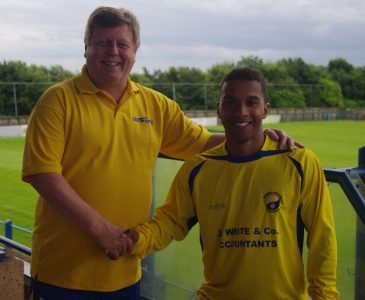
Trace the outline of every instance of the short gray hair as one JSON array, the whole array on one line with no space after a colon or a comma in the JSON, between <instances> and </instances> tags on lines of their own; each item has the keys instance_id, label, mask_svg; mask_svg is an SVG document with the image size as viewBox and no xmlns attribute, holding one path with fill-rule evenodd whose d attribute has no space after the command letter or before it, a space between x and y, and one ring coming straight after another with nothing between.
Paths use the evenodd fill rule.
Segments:
<instances>
[{"instance_id":1,"label":"short gray hair","mask_svg":"<svg viewBox=\"0 0 365 300\"><path fill-rule=\"evenodd\" d=\"M140 32L139 23L135 15L129 11L123 8L105 7L97 7L91 14L88 19L88 20L84 36L84 42L86 47L90 41L92 35L94 31L95 27L108 28L120 25L125 24L129 25L132 31L136 50L140 47Z\"/></svg>"}]
</instances>

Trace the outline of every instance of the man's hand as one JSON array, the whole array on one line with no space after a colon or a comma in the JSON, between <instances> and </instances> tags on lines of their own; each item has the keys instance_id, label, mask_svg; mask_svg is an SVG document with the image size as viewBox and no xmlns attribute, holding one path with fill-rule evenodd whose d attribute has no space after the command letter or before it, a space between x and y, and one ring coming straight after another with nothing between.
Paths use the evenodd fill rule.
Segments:
<instances>
[{"instance_id":1,"label":"man's hand","mask_svg":"<svg viewBox=\"0 0 365 300\"><path fill-rule=\"evenodd\" d=\"M111 223L102 216L79 196L62 175L50 172L32 175L25 177L24 180L30 183L47 202L56 210L70 221L84 230L93 237L96 242L105 252L110 258L114 259L118 258L121 254L130 253L133 247L133 240L123 233L127 230Z\"/></svg>"},{"instance_id":2,"label":"man's hand","mask_svg":"<svg viewBox=\"0 0 365 300\"><path fill-rule=\"evenodd\" d=\"M138 240L138 232L133 229L124 230L120 228L121 231L118 238L112 243L108 249L105 249L105 253L107 254L109 258L114 260L119 258L121 256L126 255L130 255L132 251L134 245Z\"/></svg>"},{"instance_id":3,"label":"man's hand","mask_svg":"<svg viewBox=\"0 0 365 300\"><path fill-rule=\"evenodd\" d=\"M138 240L139 238L139 236L138 232L134 229L129 229L125 231L125 233L133 242L134 245Z\"/></svg>"},{"instance_id":4,"label":"man's hand","mask_svg":"<svg viewBox=\"0 0 365 300\"><path fill-rule=\"evenodd\" d=\"M295 141L289 136L288 136L286 132L282 130L274 128L269 128L271 129L266 129L264 132L269 135L271 139L279 142L279 149L288 149L289 151L293 151L295 146L301 148L305 147L300 143Z\"/></svg>"},{"instance_id":5,"label":"man's hand","mask_svg":"<svg viewBox=\"0 0 365 300\"><path fill-rule=\"evenodd\" d=\"M113 248L108 250L106 248L105 253L107 254L110 259L115 260L124 255L130 255L134 245L133 241L125 232L121 234L119 238L116 242Z\"/></svg>"},{"instance_id":6,"label":"man's hand","mask_svg":"<svg viewBox=\"0 0 365 300\"><path fill-rule=\"evenodd\" d=\"M122 254L131 250L133 246L133 243L125 234L126 229L111 223L106 220L102 220L104 221L99 222L93 226L92 235L100 246L108 256L111 259L116 259Z\"/></svg>"}]
</instances>

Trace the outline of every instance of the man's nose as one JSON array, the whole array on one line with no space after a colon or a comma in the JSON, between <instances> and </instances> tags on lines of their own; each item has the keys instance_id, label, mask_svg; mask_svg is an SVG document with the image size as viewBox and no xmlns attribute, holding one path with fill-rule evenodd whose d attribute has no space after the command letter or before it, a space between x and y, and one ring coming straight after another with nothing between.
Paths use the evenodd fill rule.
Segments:
<instances>
[{"instance_id":1,"label":"man's nose","mask_svg":"<svg viewBox=\"0 0 365 300\"><path fill-rule=\"evenodd\" d=\"M118 53L118 45L116 41L112 41L109 45L108 50L111 54L117 55Z\"/></svg>"},{"instance_id":2,"label":"man's nose","mask_svg":"<svg viewBox=\"0 0 365 300\"><path fill-rule=\"evenodd\" d=\"M236 105L235 112L236 114L243 115L247 115L248 113L248 108L246 104L244 103L239 103Z\"/></svg>"}]
</instances>

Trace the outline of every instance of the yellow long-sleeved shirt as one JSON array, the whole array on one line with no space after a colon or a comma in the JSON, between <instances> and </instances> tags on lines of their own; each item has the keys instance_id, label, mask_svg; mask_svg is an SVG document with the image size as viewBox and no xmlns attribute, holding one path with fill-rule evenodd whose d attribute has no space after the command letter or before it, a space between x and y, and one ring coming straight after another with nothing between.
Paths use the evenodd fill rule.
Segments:
<instances>
[{"instance_id":1,"label":"yellow long-sleeved shirt","mask_svg":"<svg viewBox=\"0 0 365 300\"><path fill-rule=\"evenodd\" d=\"M313 300L326 299L337 299L336 278L337 251L331 203L324 175L316 156L309 149L297 149L292 152L276 150L278 144L267 137L261 151L249 157L235 157L228 155L223 144L186 162L179 171L171 187L165 204L156 210L156 214L152 222L136 227L140 238L135 246L134 253L141 256L165 248L173 239L182 240L194 224L198 223L200 228L205 280L198 292L200 299L268 299L272 300L295 299L308 299L308 291ZM309 248L307 267L308 277L306 281L301 255L303 244L304 228L308 231L307 243Z\"/></svg>"}]
</instances>

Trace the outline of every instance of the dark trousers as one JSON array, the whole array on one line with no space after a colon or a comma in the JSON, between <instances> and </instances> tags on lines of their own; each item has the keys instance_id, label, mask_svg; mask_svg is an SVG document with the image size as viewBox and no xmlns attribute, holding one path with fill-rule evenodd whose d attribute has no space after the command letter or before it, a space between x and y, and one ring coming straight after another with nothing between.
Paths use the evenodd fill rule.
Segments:
<instances>
[{"instance_id":1,"label":"dark trousers","mask_svg":"<svg viewBox=\"0 0 365 300\"><path fill-rule=\"evenodd\" d=\"M140 300L140 281L133 285L116 291L110 292L103 292L87 291L68 289L55 286L44 283L34 279L32 279L33 300Z\"/></svg>"}]
</instances>

